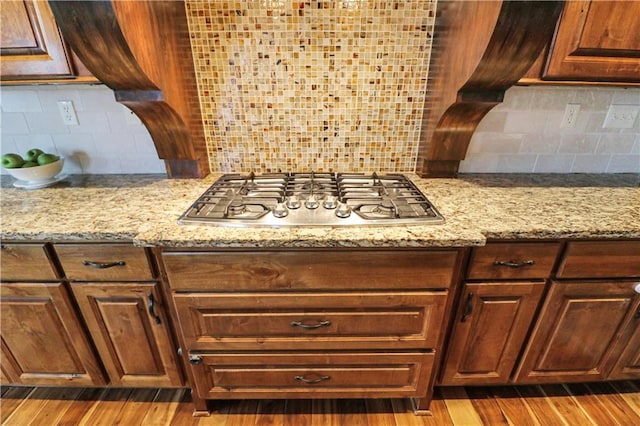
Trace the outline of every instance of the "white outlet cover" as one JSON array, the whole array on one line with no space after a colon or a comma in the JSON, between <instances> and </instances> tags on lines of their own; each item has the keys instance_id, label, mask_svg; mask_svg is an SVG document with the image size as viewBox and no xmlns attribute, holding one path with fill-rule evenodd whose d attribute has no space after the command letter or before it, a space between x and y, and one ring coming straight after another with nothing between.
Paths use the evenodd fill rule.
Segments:
<instances>
[{"instance_id":1,"label":"white outlet cover","mask_svg":"<svg viewBox=\"0 0 640 426\"><path fill-rule=\"evenodd\" d=\"M64 100L60 100L62 101L57 101L62 120L65 125L79 125L78 120L74 106L72 101Z\"/></svg>"},{"instance_id":2,"label":"white outlet cover","mask_svg":"<svg viewBox=\"0 0 640 426\"><path fill-rule=\"evenodd\" d=\"M640 105L610 105L603 124L603 128L633 128L640 111Z\"/></svg>"}]
</instances>

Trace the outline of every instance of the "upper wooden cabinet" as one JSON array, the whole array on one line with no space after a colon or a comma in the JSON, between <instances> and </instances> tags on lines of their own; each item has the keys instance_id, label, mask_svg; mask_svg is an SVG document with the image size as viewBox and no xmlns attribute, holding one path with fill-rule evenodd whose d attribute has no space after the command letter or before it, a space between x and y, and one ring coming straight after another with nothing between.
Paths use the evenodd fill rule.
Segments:
<instances>
[{"instance_id":1,"label":"upper wooden cabinet","mask_svg":"<svg viewBox=\"0 0 640 426\"><path fill-rule=\"evenodd\" d=\"M640 15L640 1L597 1L567 1L557 27L556 32L546 56L541 57L522 82L534 82L537 77L543 81L603 82L620 83L640 83L640 27L637 20Z\"/></svg>"},{"instance_id":2,"label":"upper wooden cabinet","mask_svg":"<svg viewBox=\"0 0 640 426\"><path fill-rule=\"evenodd\" d=\"M78 78L84 82L97 81L76 58L66 45L60 34L50 7L46 1L22 0L3 1L0 10L0 19L2 23L2 28L0 32L0 74L3 83L19 82L23 83L28 80L58 80L62 79L72 81Z\"/></svg>"}]
</instances>

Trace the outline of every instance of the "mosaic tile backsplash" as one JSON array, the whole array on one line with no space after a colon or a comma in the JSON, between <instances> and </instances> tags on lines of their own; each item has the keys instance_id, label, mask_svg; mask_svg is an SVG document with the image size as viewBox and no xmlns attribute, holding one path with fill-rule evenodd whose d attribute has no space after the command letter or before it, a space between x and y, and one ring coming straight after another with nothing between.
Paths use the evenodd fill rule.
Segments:
<instances>
[{"instance_id":1,"label":"mosaic tile backsplash","mask_svg":"<svg viewBox=\"0 0 640 426\"><path fill-rule=\"evenodd\" d=\"M373 1L369 0L305 1L268 0L231 1L187 0L186 5L211 169L215 172L276 171L413 171L415 166L425 94L436 0Z\"/></svg>"}]
</instances>

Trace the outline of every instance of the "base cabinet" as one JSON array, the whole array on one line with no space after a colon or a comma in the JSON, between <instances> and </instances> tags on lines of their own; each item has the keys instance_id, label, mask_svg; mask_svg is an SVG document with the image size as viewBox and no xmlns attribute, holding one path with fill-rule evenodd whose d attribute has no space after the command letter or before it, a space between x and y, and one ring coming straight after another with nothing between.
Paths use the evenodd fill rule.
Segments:
<instances>
[{"instance_id":1,"label":"base cabinet","mask_svg":"<svg viewBox=\"0 0 640 426\"><path fill-rule=\"evenodd\" d=\"M177 360L170 339L163 307L159 303L161 297L156 283L72 283L72 290L109 377L110 385L117 386L168 387L182 385L177 366Z\"/></svg>"},{"instance_id":2,"label":"base cabinet","mask_svg":"<svg viewBox=\"0 0 640 426\"><path fill-rule=\"evenodd\" d=\"M637 312L640 296L636 293L632 282L553 282L535 329L524 353L522 362L515 378L516 383L552 383L606 380L609 372L617 360L617 347L623 346L631 352L630 361L634 363L633 355L637 355L638 349L628 345L629 341L619 340Z\"/></svg>"},{"instance_id":3,"label":"base cabinet","mask_svg":"<svg viewBox=\"0 0 640 426\"><path fill-rule=\"evenodd\" d=\"M75 312L70 296L61 282L55 283L4 283L0 285L1 297L2 371L8 382L14 384L37 385L98 386L107 384L84 332L79 318Z\"/></svg>"},{"instance_id":4,"label":"base cabinet","mask_svg":"<svg viewBox=\"0 0 640 426\"><path fill-rule=\"evenodd\" d=\"M544 282L530 283L526 282L508 283L467 283L462 294L462 303L456 316L453 331L449 341L448 357L442 373L440 383L444 385L482 385L498 383L507 383L514 368L529 328L531 324L545 286Z\"/></svg>"}]
</instances>

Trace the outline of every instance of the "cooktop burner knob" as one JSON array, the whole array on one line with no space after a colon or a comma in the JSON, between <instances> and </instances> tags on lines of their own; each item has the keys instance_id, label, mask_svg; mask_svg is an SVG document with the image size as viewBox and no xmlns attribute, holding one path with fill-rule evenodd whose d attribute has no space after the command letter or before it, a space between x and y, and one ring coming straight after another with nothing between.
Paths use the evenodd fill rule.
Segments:
<instances>
[{"instance_id":1,"label":"cooktop burner knob","mask_svg":"<svg viewBox=\"0 0 640 426\"><path fill-rule=\"evenodd\" d=\"M282 218L285 217L289 214L289 210L285 204L285 203L280 202L276 204L276 205L273 209L273 215L278 218Z\"/></svg>"},{"instance_id":2,"label":"cooktop burner knob","mask_svg":"<svg viewBox=\"0 0 640 426\"><path fill-rule=\"evenodd\" d=\"M335 215L338 217L342 218L346 218L350 216L352 209L346 204L347 203L339 202L336 208Z\"/></svg>"},{"instance_id":3,"label":"cooktop burner knob","mask_svg":"<svg viewBox=\"0 0 640 426\"><path fill-rule=\"evenodd\" d=\"M315 209L319 207L319 203L315 195L311 193L305 202L305 207L308 209Z\"/></svg>"},{"instance_id":4,"label":"cooktop burner knob","mask_svg":"<svg viewBox=\"0 0 640 426\"><path fill-rule=\"evenodd\" d=\"M323 207L326 209L335 209L337 206L338 201L336 196L331 195L327 195L324 200L323 203Z\"/></svg>"},{"instance_id":5,"label":"cooktop burner knob","mask_svg":"<svg viewBox=\"0 0 640 426\"><path fill-rule=\"evenodd\" d=\"M301 207L301 202L297 195L292 195L287 198L286 203L286 207L290 209L297 209Z\"/></svg>"}]
</instances>

